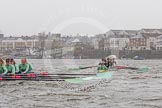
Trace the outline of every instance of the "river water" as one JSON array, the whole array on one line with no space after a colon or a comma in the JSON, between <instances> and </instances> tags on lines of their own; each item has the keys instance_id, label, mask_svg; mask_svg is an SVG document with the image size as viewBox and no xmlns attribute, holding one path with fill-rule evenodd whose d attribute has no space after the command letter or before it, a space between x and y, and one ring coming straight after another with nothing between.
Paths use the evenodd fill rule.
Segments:
<instances>
[{"instance_id":1,"label":"river water","mask_svg":"<svg viewBox=\"0 0 162 108\"><path fill-rule=\"evenodd\" d=\"M143 60L139 61L131 60L118 60L118 65L126 65L134 67L142 67L146 66L150 68L148 72L140 72L133 70L123 70L113 71L113 76L109 79L90 81L80 84L70 84L66 82L50 81L0 81L0 104L1 108L64 108L62 107L69 108L84 108L82 107L89 108L162 108L162 60ZM87 69L78 71L70 71L67 69L82 66L89 66L98 64L99 60L67 60L69 59L61 60L55 60L46 59L42 60L29 60L29 62L33 64L35 72L40 73L40 72L59 73L97 73L96 68ZM19 63L21 60L15 60Z\"/></svg>"}]
</instances>

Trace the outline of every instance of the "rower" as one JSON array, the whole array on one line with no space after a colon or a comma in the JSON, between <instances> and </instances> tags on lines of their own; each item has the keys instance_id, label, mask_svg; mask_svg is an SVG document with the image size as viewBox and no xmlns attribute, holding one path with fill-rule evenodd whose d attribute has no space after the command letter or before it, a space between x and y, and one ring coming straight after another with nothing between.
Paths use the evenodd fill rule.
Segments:
<instances>
[{"instance_id":1,"label":"rower","mask_svg":"<svg viewBox=\"0 0 162 108\"><path fill-rule=\"evenodd\" d=\"M116 64L116 60L113 58L114 59L110 59L109 66L109 68L113 68Z\"/></svg>"},{"instance_id":2,"label":"rower","mask_svg":"<svg viewBox=\"0 0 162 108\"><path fill-rule=\"evenodd\" d=\"M106 65L105 65L109 70L110 61L109 57L108 59L107 57Z\"/></svg>"},{"instance_id":3,"label":"rower","mask_svg":"<svg viewBox=\"0 0 162 108\"><path fill-rule=\"evenodd\" d=\"M19 73L19 68L14 59L12 58L11 57L10 62L14 67L15 69L15 73Z\"/></svg>"},{"instance_id":4,"label":"rower","mask_svg":"<svg viewBox=\"0 0 162 108\"><path fill-rule=\"evenodd\" d=\"M24 73L22 74L30 73L33 68L31 65L32 64L27 63L27 59L26 58L22 58L21 60L21 64L19 66L19 73Z\"/></svg>"},{"instance_id":5,"label":"rower","mask_svg":"<svg viewBox=\"0 0 162 108\"><path fill-rule=\"evenodd\" d=\"M6 59L6 65L5 65L7 69L7 73L8 75L13 74L15 74L15 67L11 64L10 59Z\"/></svg>"},{"instance_id":6,"label":"rower","mask_svg":"<svg viewBox=\"0 0 162 108\"><path fill-rule=\"evenodd\" d=\"M112 62L113 67L117 64L115 58L114 59L113 57Z\"/></svg>"},{"instance_id":7,"label":"rower","mask_svg":"<svg viewBox=\"0 0 162 108\"><path fill-rule=\"evenodd\" d=\"M111 58L109 64L109 68L110 70L113 66L113 60Z\"/></svg>"},{"instance_id":8,"label":"rower","mask_svg":"<svg viewBox=\"0 0 162 108\"><path fill-rule=\"evenodd\" d=\"M3 60L3 59L0 58L0 75L4 75L7 74L7 69Z\"/></svg>"},{"instance_id":9,"label":"rower","mask_svg":"<svg viewBox=\"0 0 162 108\"><path fill-rule=\"evenodd\" d=\"M106 59L104 58L102 58L100 64L99 62L99 66L101 64L106 64Z\"/></svg>"},{"instance_id":10,"label":"rower","mask_svg":"<svg viewBox=\"0 0 162 108\"><path fill-rule=\"evenodd\" d=\"M104 72L109 69L103 64L105 63L100 63L100 64L97 69L99 73L100 72Z\"/></svg>"}]
</instances>

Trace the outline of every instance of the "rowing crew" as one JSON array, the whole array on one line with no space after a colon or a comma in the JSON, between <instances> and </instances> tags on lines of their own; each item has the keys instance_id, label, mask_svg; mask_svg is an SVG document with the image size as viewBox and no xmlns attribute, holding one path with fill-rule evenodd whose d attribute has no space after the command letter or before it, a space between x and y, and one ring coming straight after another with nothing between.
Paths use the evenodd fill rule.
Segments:
<instances>
[{"instance_id":1,"label":"rowing crew","mask_svg":"<svg viewBox=\"0 0 162 108\"><path fill-rule=\"evenodd\" d=\"M21 74L30 73L33 68L31 64L28 63L26 58L22 58L21 60L21 64L17 65L19 64L16 64L15 60L11 58L12 59L6 59L4 63L3 59L0 58L0 75L6 75L17 74Z\"/></svg>"},{"instance_id":2,"label":"rowing crew","mask_svg":"<svg viewBox=\"0 0 162 108\"><path fill-rule=\"evenodd\" d=\"M108 58L103 58L99 64L97 71L98 69L98 71L101 70L105 71L109 69L111 69L116 65L116 61L115 58L111 58L107 57Z\"/></svg>"}]
</instances>

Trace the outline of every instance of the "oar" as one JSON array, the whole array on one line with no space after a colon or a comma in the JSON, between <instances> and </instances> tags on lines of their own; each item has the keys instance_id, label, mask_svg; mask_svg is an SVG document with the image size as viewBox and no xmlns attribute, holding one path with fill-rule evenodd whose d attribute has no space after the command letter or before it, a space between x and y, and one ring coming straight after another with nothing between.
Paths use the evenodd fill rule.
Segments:
<instances>
[{"instance_id":1,"label":"oar","mask_svg":"<svg viewBox=\"0 0 162 108\"><path fill-rule=\"evenodd\" d=\"M142 67L138 68L134 67L128 67L125 69L137 70L139 72L146 72L150 69L147 67Z\"/></svg>"},{"instance_id":2,"label":"oar","mask_svg":"<svg viewBox=\"0 0 162 108\"><path fill-rule=\"evenodd\" d=\"M60 76L50 76L52 75L49 76L47 72L43 74L36 74L32 73L28 74L18 74L5 76L1 76L0 78L1 82L3 80L30 80L45 81L59 81L57 80L61 81L60 80L70 79L79 78L77 77L71 77L72 74L65 74L62 76L61 77L62 73L61 75L59 74L51 74L54 75L58 75ZM69 76L64 76L64 75L68 75ZM44 75L46 76L41 76ZM82 73L81 75L83 75Z\"/></svg>"},{"instance_id":3,"label":"oar","mask_svg":"<svg viewBox=\"0 0 162 108\"><path fill-rule=\"evenodd\" d=\"M95 76L93 77L79 78L75 77L77 78L62 77L62 78L57 77L59 78L55 78L51 79L47 78L44 79L39 77L37 79L36 77L34 78L29 77L31 78L28 77L22 76L17 77L19 76L11 77L13 76L8 76L0 77L0 81L5 81L20 80L24 80L39 81L65 81L70 83L79 84L83 82L85 80L101 79L106 78L111 78L112 74L112 72L106 73L108 72L104 73L99 73Z\"/></svg>"},{"instance_id":4,"label":"oar","mask_svg":"<svg viewBox=\"0 0 162 108\"><path fill-rule=\"evenodd\" d=\"M76 77L59 77L51 78L47 77L45 78L39 77L31 78L33 77L19 76L14 76L16 77L8 76L3 76L5 77L0 77L0 81L2 81L9 80L7 81L16 80L29 80L34 81L32 80L39 81L58 81L62 80L60 81L67 79L74 78L78 78Z\"/></svg>"},{"instance_id":5,"label":"oar","mask_svg":"<svg viewBox=\"0 0 162 108\"><path fill-rule=\"evenodd\" d=\"M32 81L66 81L63 79L43 79L29 78L14 78L16 79L10 78L1 78L0 76L0 81L12 81L19 80Z\"/></svg>"},{"instance_id":6,"label":"oar","mask_svg":"<svg viewBox=\"0 0 162 108\"><path fill-rule=\"evenodd\" d=\"M45 79L65 79L78 78L78 77L64 76L38 76L38 78ZM83 77L79 77L80 78L85 78Z\"/></svg>"},{"instance_id":7,"label":"oar","mask_svg":"<svg viewBox=\"0 0 162 108\"><path fill-rule=\"evenodd\" d=\"M46 77L44 76L86 76L97 75L95 74L74 74L68 73L70 74L66 73L68 74L51 74L47 72L42 72L38 74L36 73L31 73L25 74L21 74L7 75L3 75L6 76L26 76L31 77L42 76Z\"/></svg>"},{"instance_id":8,"label":"oar","mask_svg":"<svg viewBox=\"0 0 162 108\"><path fill-rule=\"evenodd\" d=\"M27 80L34 79L39 80L43 81L41 80L45 81L48 80L52 81L53 80L64 79L68 79L81 78L85 78L82 76L83 77L79 76L80 77L74 76L59 76L61 75L57 76L46 76L48 75L44 76L43 76L39 74L37 74L39 75L35 74L31 73L33 74L22 74L16 75L4 76L0 77L0 80L3 80L1 79L6 80Z\"/></svg>"},{"instance_id":9,"label":"oar","mask_svg":"<svg viewBox=\"0 0 162 108\"><path fill-rule=\"evenodd\" d=\"M89 66L85 67L81 66L78 68L82 69L86 69L96 67L98 67L98 65L96 66L97 65L93 66Z\"/></svg>"},{"instance_id":10,"label":"oar","mask_svg":"<svg viewBox=\"0 0 162 108\"><path fill-rule=\"evenodd\" d=\"M79 70L86 69L90 68L97 67L96 65L94 66L85 66L87 67L80 66L77 68L71 68L68 70Z\"/></svg>"},{"instance_id":11,"label":"oar","mask_svg":"<svg viewBox=\"0 0 162 108\"><path fill-rule=\"evenodd\" d=\"M17 77L23 77L34 78L38 75L34 73L30 73L32 74L20 74L8 75L4 75L0 77L8 77L17 78L15 77L19 78Z\"/></svg>"},{"instance_id":12,"label":"oar","mask_svg":"<svg viewBox=\"0 0 162 108\"><path fill-rule=\"evenodd\" d=\"M147 72L149 70L148 67L139 67L141 68L134 67L122 66L115 66L116 69L127 69L136 70L142 72Z\"/></svg>"},{"instance_id":13,"label":"oar","mask_svg":"<svg viewBox=\"0 0 162 108\"><path fill-rule=\"evenodd\" d=\"M137 70L139 68L134 67L122 66L114 66L114 68L119 69L126 69Z\"/></svg>"},{"instance_id":14,"label":"oar","mask_svg":"<svg viewBox=\"0 0 162 108\"><path fill-rule=\"evenodd\" d=\"M64 79L39 79L38 81L66 81ZM37 80L36 81L37 81Z\"/></svg>"},{"instance_id":15,"label":"oar","mask_svg":"<svg viewBox=\"0 0 162 108\"><path fill-rule=\"evenodd\" d=\"M1 76L0 79L11 80L21 80L25 79L23 80L30 79L42 79L40 80L45 79L51 79L49 80L54 79L67 79L72 78L76 78L78 77L64 76L43 76L33 75L35 76L31 75L33 76L25 75L26 74L22 75L14 75L10 76L12 75L8 76Z\"/></svg>"},{"instance_id":16,"label":"oar","mask_svg":"<svg viewBox=\"0 0 162 108\"><path fill-rule=\"evenodd\" d=\"M27 81L37 81L34 79L2 79L4 80L0 80L0 82L3 81L16 81L20 80Z\"/></svg>"},{"instance_id":17,"label":"oar","mask_svg":"<svg viewBox=\"0 0 162 108\"><path fill-rule=\"evenodd\" d=\"M75 78L71 79L65 79L65 82L77 84L79 84L83 82L83 79L81 78Z\"/></svg>"},{"instance_id":18,"label":"oar","mask_svg":"<svg viewBox=\"0 0 162 108\"><path fill-rule=\"evenodd\" d=\"M55 75L59 75L57 76L61 75L66 76L64 75L71 76L82 76L83 75L84 76L88 76L95 75L97 74L75 74L71 73L67 74L69 73L65 74L60 74L62 73L58 74L51 74L47 72L41 72L39 75L45 76L52 75L50 76Z\"/></svg>"},{"instance_id":19,"label":"oar","mask_svg":"<svg viewBox=\"0 0 162 108\"><path fill-rule=\"evenodd\" d=\"M15 79L18 78L16 79L23 78L36 78L36 76L29 77L27 76L13 75L11 76L1 76L1 78L10 78Z\"/></svg>"},{"instance_id":20,"label":"oar","mask_svg":"<svg viewBox=\"0 0 162 108\"><path fill-rule=\"evenodd\" d=\"M0 77L0 81L11 80L35 80L37 78L33 78L23 77L17 77L19 76L15 77L8 77L4 76L6 77Z\"/></svg>"},{"instance_id":21,"label":"oar","mask_svg":"<svg viewBox=\"0 0 162 108\"><path fill-rule=\"evenodd\" d=\"M80 77L78 78L83 78L85 76L70 76L68 75L66 76L62 75L64 76L60 75L55 76L57 75L44 75L46 76L42 75L39 74L35 76L40 79L65 79L76 78ZM32 77L32 76L31 75L31 77Z\"/></svg>"},{"instance_id":22,"label":"oar","mask_svg":"<svg viewBox=\"0 0 162 108\"><path fill-rule=\"evenodd\" d=\"M2 76L0 77L0 81L9 80L9 81L14 80L35 80L37 78L35 77L22 76L18 75L13 75L11 76Z\"/></svg>"},{"instance_id":23,"label":"oar","mask_svg":"<svg viewBox=\"0 0 162 108\"><path fill-rule=\"evenodd\" d=\"M51 79L62 79L73 78L77 78L79 77L67 76L39 76L31 77L25 76L21 76L15 75L17 76L4 76L2 77L3 79L6 78L18 79L23 78L35 78L48 79L46 78Z\"/></svg>"},{"instance_id":24,"label":"oar","mask_svg":"<svg viewBox=\"0 0 162 108\"><path fill-rule=\"evenodd\" d=\"M37 74L33 72L32 73L20 74L16 74L4 75L0 75L1 76L36 76Z\"/></svg>"}]
</instances>

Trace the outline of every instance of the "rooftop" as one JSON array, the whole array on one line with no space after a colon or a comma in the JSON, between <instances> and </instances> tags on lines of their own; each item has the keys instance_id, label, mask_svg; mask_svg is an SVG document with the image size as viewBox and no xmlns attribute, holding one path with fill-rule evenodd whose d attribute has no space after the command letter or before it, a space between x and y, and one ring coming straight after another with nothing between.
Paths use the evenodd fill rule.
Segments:
<instances>
[{"instance_id":1,"label":"rooftop","mask_svg":"<svg viewBox=\"0 0 162 108\"><path fill-rule=\"evenodd\" d=\"M133 37L130 38L133 39L138 39L145 38L141 35L137 35Z\"/></svg>"},{"instance_id":2,"label":"rooftop","mask_svg":"<svg viewBox=\"0 0 162 108\"><path fill-rule=\"evenodd\" d=\"M71 42L74 43L79 43L82 42L78 39L75 39Z\"/></svg>"}]
</instances>

